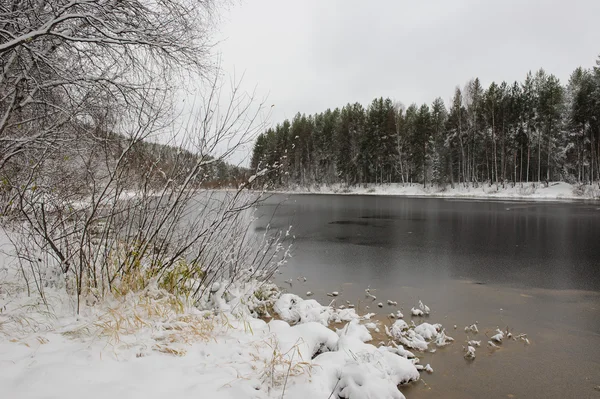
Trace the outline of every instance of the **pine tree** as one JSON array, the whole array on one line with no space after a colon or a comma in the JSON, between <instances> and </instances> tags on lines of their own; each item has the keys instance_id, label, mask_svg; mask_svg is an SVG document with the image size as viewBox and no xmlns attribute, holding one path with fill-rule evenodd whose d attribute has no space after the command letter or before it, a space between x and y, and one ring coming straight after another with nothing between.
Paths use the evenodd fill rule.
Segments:
<instances>
[{"instance_id":1,"label":"pine tree","mask_svg":"<svg viewBox=\"0 0 600 399\"><path fill-rule=\"evenodd\" d=\"M557 78L541 69L533 75L530 71L522 83L515 82L511 85L491 83L485 92L478 78L468 82L463 91L457 88L447 110L439 97L430 106L413 104L406 109L388 98L375 98L366 109L358 103L312 115L297 114L291 122L287 120L258 136L254 145L251 163L252 168L276 168L283 173L268 176L273 184L281 185L344 182L348 184L395 182L450 183L477 184L484 179L497 184L511 178L515 182L561 179L592 183L600 178L600 58L592 69L579 68L574 71L567 86L563 87Z\"/></svg>"},{"instance_id":2,"label":"pine tree","mask_svg":"<svg viewBox=\"0 0 600 399\"><path fill-rule=\"evenodd\" d=\"M432 136L430 142L431 149L430 151L432 159L432 182L438 185L440 185L446 182L449 173L447 167L449 162L448 151L445 145L446 139L446 131L447 111L442 99L438 97L432 104L431 110L432 126Z\"/></svg>"}]
</instances>

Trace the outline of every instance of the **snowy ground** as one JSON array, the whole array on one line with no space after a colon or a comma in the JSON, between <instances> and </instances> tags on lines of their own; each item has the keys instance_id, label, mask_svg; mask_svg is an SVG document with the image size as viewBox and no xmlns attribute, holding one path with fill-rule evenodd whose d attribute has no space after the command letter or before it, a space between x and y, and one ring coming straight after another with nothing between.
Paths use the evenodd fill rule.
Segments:
<instances>
[{"instance_id":1,"label":"snowy ground","mask_svg":"<svg viewBox=\"0 0 600 399\"><path fill-rule=\"evenodd\" d=\"M134 398L195 397L228 398L285 398L323 397L367 398L403 398L396 385L419 379L419 373L413 361L402 356L396 347L377 347L364 343L372 338L354 311L339 311L286 293L275 303L286 320L299 322L293 326L282 320L263 321L253 316L239 302L231 301L218 311L203 311L188 307L180 309L173 297L153 287L144 292L84 308L80 316L73 316L74 302L68 296L57 291L51 291L53 317L44 311L44 306L23 298L16 301L3 292L0 327L0 398L80 398L84 393L87 398L123 397ZM351 320L344 328L336 332L326 327L329 321Z\"/></svg>"},{"instance_id":2,"label":"snowy ground","mask_svg":"<svg viewBox=\"0 0 600 399\"><path fill-rule=\"evenodd\" d=\"M477 187L471 186L457 185L453 188L449 187L442 189L438 187L429 187L423 188L423 185L394 183L390 184L371 184L364 186L346 186L342 185L297 187L277 192L300 194L334 194L357 195L385 195L427 197L472 198L520 199L531 200L567 200L600 199L600 190L597 185L576 186L563 182L551 182L546 188L546 184L532 183L517 184L514 188L511 184L497 185L481 184Z\"/></svg>"}]
</instances>

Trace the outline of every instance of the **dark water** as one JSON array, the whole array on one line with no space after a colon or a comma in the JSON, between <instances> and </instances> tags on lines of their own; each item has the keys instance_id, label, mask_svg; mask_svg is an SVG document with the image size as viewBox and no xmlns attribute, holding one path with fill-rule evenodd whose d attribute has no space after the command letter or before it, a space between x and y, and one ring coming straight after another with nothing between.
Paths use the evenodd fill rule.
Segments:
<instances>
[{"instance_id":1,"label":"dark water","mask_svg":"<svg viewBox=\"0 0 600 399\"><path fill-rule=\"evenodd\" d=\"M363 196L296 195L270 197L259 211L262 217L254 224L257 231L263 230L268 222L271 227L286 229L290 224L295 235L293 257L277 279L281 282L293 277L293 285L282 284L290 291L302 295L308 290L313 291L317 300L329 303L327 292L340 291L336 304L354 303L362 312L379 311L378 319L385 324L392 324L385 315L398 309L391 307L377 308L376 301L396 300L406 316L420 298L433 309L429 321L442 323L457 341L451 346L423 356L423 361L430 363L436 372L422 375L422 381L402 391L410 398L475 398L479 397L554 398L599 398L600 380L600 203L581 203L484 201ZM528 334L532 344L527 346L519 342L508 342L496 353L484 348L477 350L477 358L472 364L462 359L462 349L466 336L462 329L477 320L482 332L475 338L487 341L486 334L498 327ZM379 297L374 303L363 295L367 286ZM297 281L297 276L306 276L307 283Z\"/></svg>"}]
</instances>

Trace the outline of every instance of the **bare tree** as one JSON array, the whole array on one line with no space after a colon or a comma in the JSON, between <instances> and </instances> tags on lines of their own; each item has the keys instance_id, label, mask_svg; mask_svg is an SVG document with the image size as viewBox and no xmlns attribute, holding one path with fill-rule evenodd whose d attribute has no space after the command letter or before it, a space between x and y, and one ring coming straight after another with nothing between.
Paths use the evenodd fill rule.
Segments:
<instances>
[{"instance_id":1,"label":"bare tree","mask_svg":"<svg viewBox=\"0 0 600 399\"><path fill-rule=\"evenodd\" d=\"M208 71L210 58L206 56L210 48L208 31L213 5L210 0L13 0L0 4L0 61L3 69L0 79L0 168L4 167L12 158L32 149L46 148L65 136L75 122L92 122L97 111L108 103L129 108L143 106L148 109L148 90L169 91L176 74L189 73L198 76Z\"/></svg>"},{"instance_id":2,"label":"bare tree","mask_svg":"<svg viewBox=\"0 0 600 399\"><path fill-rule=\"evenodd\" d=\"M233 191L213 191L204 189L216 163L225 159L233 151L254 138L262 126L257 120L262 107L251 108L253 97L240 99L236 88L226 108L215 108L222 88L215 79L200 111L196 113L190 129L177 135L178 143L162 147L163 152L152 153L145 167L132 171L132 165L139 165L137 150L148 136L165 128L152 113L140 113L138 120L120 124L131 128L125 135L103 140L106 147L99 158L93 151L79 152L80 163L84 165L85 185L76 185L80 175L60 174L68 182L68 189L56 191L52 184L36 183L47 163L43 156L32 169L31 180L17 188L14 207L19 213L14 226L20 238L17 248L20 259L28 264L22 268L43 297L43 291L38 283L43 278L32 265L43 261L46 270L54 270L78 298L91 295L99 297L108 292L120 293L145 288L152 280L170 290L199 299L215 280L226 279L231 282L242 276L267 279L287 256L288 247L282 244L285 237L281 232L255 237L248 232L253 209L261 200L261 193L245 192L256 176L252 176ZM123 146L117 157L110 157L110 146ZM224 142L225 150L214 156Z\"/></svg>"},{"instance_id":3,"label":"bare tree","mask_svg":"<svg viewBox=\"0 0 600 399\"><path fill-rule=\"evenodd\" d=\"M287 255L281 232L257 237L247 233L252 211L261 195L245 192L256 176L244 181L232 192L216 192L204 190L218 166L224 163L230 154L251 141L262 128L260 121L262 107L252 96L240 91L238 81L224 89L218 69L207 55L210 48L208 31L213 10L211 0L17 0L0 4L0 60L3 72L0 78L0 167L4 221L9 217L22 272L44 298L44 286L59 281L80 298L140 289L154 281L164 288L199 299L214 281L226 278L231 282L242 276L267 278ZM149 147L148 139L165 136L174 126L173 99L184 77L198 80L203 90L192 118L175 131L167 145ZM228 91L230 98L220 97Z\"/></svg>"}]
</instances>

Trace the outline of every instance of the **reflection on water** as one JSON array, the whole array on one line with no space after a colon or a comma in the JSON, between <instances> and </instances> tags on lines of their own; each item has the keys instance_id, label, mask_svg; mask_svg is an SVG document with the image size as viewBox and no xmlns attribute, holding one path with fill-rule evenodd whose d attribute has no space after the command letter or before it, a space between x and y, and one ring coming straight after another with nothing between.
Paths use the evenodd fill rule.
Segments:
<instances>
[{"instance_id":1,"label":"reflection on water","mask_svg":"<svg viewBox=\"0 0 600 399\"><path fill-rule=\"evenodd\" d=\"M254 225L257 230L263 229L268 221L272 227L285 229L292 224L295 237L294 256L278 278L282 280L301 276L307 277L307 283L295 283L288 290L300 294L310 290L320 302L329 303L326 292L340 291L338 302L352 301L363 311L378 309L364 297L364 289L369 286L383 303L388 299L398 301L405 315L421 298L433 309L430 322L440 322L451 331L455 323L459 329L448 333L458 341L453 345L425 358L436 369L433 375L422 375L425 382L405 389L409 398L430 397L600 397L594 387L600 384L600 212L597 204L574 203L478 201L362 196L297 195L288 197L274 196L259 211L262 216ZM529 334L533 345L526 347L514 343L493 354L482 348L473 364L465 363L461 353L465 335L461 328L478 320L484 331L509 327ZM385 307L380 318L393 310Z\"/></svg>"}]
</instances>

